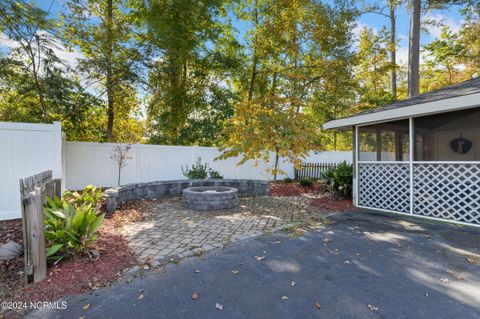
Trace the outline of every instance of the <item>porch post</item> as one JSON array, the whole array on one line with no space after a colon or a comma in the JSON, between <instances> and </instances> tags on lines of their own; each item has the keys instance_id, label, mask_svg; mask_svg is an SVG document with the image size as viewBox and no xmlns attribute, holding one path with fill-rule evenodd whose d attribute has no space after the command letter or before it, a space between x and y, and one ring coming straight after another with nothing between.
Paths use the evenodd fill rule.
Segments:
<instances>
[{"instance_id":1,"label":"porch post","mask_svg":"<svg viewBox=\"0 0 480 319\"><path fill-rule=\"evenodd\" d=\"M358 159L359 161L358 153L359 147L358 126L354 126L353 129L352 135L353 135L353 167L353 204L358 207Z\"/></svg>"},{"instance_id":2,"label":"porch post","mask_svg":"<svg viewBox=\"0 0 480 319\"><path fill-rule=\"evenodd\" d=\"M410 183L410 214L414 214L414 175L413 171L414 149L414 122L412 117L410 117L409 120L409 161Z\"/></svg>"}]
</instances>

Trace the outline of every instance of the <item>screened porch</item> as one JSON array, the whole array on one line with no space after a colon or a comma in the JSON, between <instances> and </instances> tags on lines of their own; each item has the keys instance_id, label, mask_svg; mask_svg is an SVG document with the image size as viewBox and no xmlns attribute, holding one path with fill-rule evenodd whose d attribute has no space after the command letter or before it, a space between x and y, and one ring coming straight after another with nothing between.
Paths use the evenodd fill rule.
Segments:
<instances>
[{"instance_id":1,"label":"screened porch","mask_svg":"<svg viewBox=\"0 0 480 319\"><path fill-rule=\"evenodd\" d=\"M480 224L480 108L471 109L409 118L370 125L355 125L355 158L354 201L357 206L452 220L465 223Z\"/></svg>"}]
</instances>

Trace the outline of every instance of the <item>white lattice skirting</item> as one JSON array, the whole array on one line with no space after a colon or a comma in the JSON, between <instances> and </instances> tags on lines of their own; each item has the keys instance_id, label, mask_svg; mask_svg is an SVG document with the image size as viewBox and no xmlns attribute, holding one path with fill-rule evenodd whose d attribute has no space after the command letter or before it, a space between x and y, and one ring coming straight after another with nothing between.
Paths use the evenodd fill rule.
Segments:
<instances>
[{"instance_id":1,"label":"white lattice skirting","mask_svg":"<svg viewBox=\"0 0 480 319\"><path fill-rule=\"evenodd\" d=\"M453 220L462 222L480 224L480 164L442 163L424 163L414 162L413 167L413 212L410 212L410 163L358 163L358 204L361 206L388 210L419 215Z\"/></svg>"},{"instance_id":2,"label":"white lattice skirting","mask_svg":"<svg viewBox=\"0 0 480 319\"><path fill-rule=\"evenodd\" d=\"M439 163L432 164L414 163L414 214L442 218L450 219L463 222L480 224L480 164L453 164Z\"/></svg>"},{"instance_id":3,"label":"white lattice skirting","mask_svg":"<svg viewBox=\"0 0 480 319\"><path fill-rule=\"evenodd\" d=\"M359 175L358 184L359 191L358 202L360 206L384 209L389 210L408 213L410 210L410 171L408 163L358 163L358 170Z\"/></svg>"}]
</instances>

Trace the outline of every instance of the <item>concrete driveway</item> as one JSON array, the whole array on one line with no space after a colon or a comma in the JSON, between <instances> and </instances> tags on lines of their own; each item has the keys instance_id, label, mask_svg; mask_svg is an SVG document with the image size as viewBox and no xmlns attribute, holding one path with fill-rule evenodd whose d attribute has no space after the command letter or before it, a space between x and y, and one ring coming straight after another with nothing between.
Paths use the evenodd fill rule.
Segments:
<instances>
[{"instance_id":1,"label":"concrete driveway","mask_svg":"<svg viewBox=\"0 0 480 319\"><path fill-rule=\"evenodd\" d=\"M169 264L163 273L153 271L128 283L124 282L91 294L75 296L67 299L68 310L32 313L30 317L56 318L169 318L480 318L480 231L476 229L370 212L343 213L330 218L333 223L299 238L290 238L282 232L238 243L221 250L215 250L200 258L190 258L177 265ZM194 292L198 293L198 299L191 300ZM87 302L91 306L86 310L81 309Z\"/></svg>"}]
</instances>

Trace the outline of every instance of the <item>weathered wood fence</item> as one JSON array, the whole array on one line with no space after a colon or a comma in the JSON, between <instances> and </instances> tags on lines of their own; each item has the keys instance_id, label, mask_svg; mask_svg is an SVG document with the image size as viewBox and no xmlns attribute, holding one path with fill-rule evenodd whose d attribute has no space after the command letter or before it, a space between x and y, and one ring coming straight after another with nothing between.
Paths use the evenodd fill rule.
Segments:
<instances>
[{"instance_id":1,"label":"weathered wood fence","mask_svg":"<svg viewBox=\"0 0 480 319\"><path fill-rule=\"evenodd\" d=\"M321 177L321 173L332 168L336 168L339 164L340 163L302 163L299 167L294 169L294 173L295 179L308 178L316 179L320 179Z\"/></svg>"},{"instance_id":2,"label":"weathered wood fence","mask_svg":"<svg viewBox=\"0 0 480 319\"><path fill-rule=\"evenodd\" d=\"M20 180L21 207L22 211L23 237L25 268L25 283L27 284L32 281L36 283L44 279L47 272L44 230L44 215L43 206L47 197L61 197L61 179L52 179L52 171L45 171L40 173Z\"/></svg>"}]
</instances>

